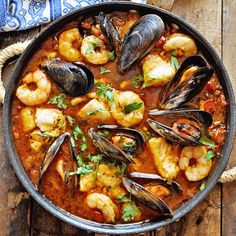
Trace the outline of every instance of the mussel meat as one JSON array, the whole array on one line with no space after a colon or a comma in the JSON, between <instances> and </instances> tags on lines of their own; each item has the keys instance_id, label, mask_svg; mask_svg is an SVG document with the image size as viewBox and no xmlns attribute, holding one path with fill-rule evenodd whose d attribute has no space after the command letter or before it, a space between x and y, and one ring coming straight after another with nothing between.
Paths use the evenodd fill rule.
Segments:
<instances>
[{"instance_id":1,"label":"mussel meat","mask_svg":"<svg viewBox=\"0 0 236 236\"><path fill-rule=\"evenodd\" d=\"M209 81L212 76L214 72L212 68L208 68L204 59L200 56L192 56L187 58L186 58L171 81L163 89L162 100L160 105L162 109L173 109L181 106L190 100L200 92L208 81Z\"/></svg>"},{"instance_id":2,"label":"mussel meat","mask_svg":"<svg viewBox=\"0 0 236 236\"><path fill-rule=\"evenodd\" d=\"M94 84L94 77L91 71L82 63L70 63L60 60L62 59L56 58L48 58L42 62L41 66L52 81L54 81L61 90L66 94L73 97L80 96L82 96L89 92L92 88Z\"/></svg>"},{"instance_id":3,"label":"mussel meat","mask_svg":"<svg viewBox=\"0 0 236 236\"><path fill-rule=\"evenodd\" d=\"M116 55L117 56L118 56L120 52L121 42L119 34L115 26L111 20L102 12L100 12L98 17L100 25L101 30L105 37L106 37L109 48L109 50L114 50Z\"/></svg>"},{"instance_id":4,"label":"mussel meat","mask_svg":"<svg viewBox=\"0 0 236 236\"><path fill-rule=\"evenodd\" d=\"M93 144L103 153L108 157L117 160L121 161L125 163L132 163L133 161L132 156L138 152L139 152L142 147L145 143L143 135L141 133L134 129L124 128L119 127L115 125L101 125L96 128L96 132L93 127L89 130L89 134L92 140L93 140ZM111 135L112 142L105 137L100 132L105 130L108 131L112 134Z\"/></svg>"},{"instance_id":5,"label":"mussel meat","mask_svg":"<svg viewBox=\"0 0 236 236\"><path fill-rule=\"evenodd\" d=\"M119 68L122 73L127 70L135 63L139 61L146 55L151 51L154 46L156 41L160 39L164 31L164 24L162 20L159 16L152 14L147 14L149 15L142 16L129 30L126 34L123 42L121 47L121 51L119 64Z\"/></svg>"},{"instance_id":6,"label":"mussel meat","mask_svg":"<svg viewBox=\"0 0 236 236\"><path fill-rule=\"evenodd\" d=\"M169 207L162 199L155 194L150 191L146 189L141 185L130 179L126 177L123 177L123 184L128 192L133 196L140 202L146 206L150 207L150 208L159 212L163 214L161 215L168 216L172 216L173 214L172 210Z\"/></svg>"},{"instance_id":7,"label":"mussel meat","mask_svg":"<svg viewBox=\"0 0 236 236\"><path fill-rule=\"evenodd\" d=\"M174 115L175 120L171 127L170 127L150 118L147 119L147 122L151 128L161 136L173 142L176 142L185 145L198 145L201 137L201 129L211 126L212 122L212 117L210 113L204 111L193 109L189 109L171 110L167 111L163 110L159 110L153 109L155 110L151 110L149 114L153 116L170 115Z\"/></svg>"},{"instance_id":8,"label":"mussel meat","mask_svg":"<svg viewBox=\"0 0 236 236\"><path fill-rule=\"evenodd\" d=\"M43 175L47 170L50 164L53 160L58 152L61 146L64 142L67 137L69 141L70 154L73 165L73 170L71 171L75 171L77 167L75 164L76 164L76 156L70 140L70 135L68 132L64 132L66 133L61 134L51 145L47 151L44 159L40 167L40 172L39 174L37 187L38 187L41 181ZM64 179L66 184L68 183L70 178L69 176L69 172L64 171ZM77 175L74 175L74 181L73 179L74 185L75 188L77 184Z\"/></svg>"}]
</instances>

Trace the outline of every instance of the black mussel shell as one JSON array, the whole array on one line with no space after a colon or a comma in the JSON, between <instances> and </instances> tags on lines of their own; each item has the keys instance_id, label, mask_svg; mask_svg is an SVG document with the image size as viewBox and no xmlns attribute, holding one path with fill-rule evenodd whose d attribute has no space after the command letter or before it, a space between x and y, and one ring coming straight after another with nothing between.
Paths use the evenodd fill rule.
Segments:
<instances>
[{"instance_id":1,"label":"black mussel shell","mask_svg":"<svg viewBox=\"0 0 236 236\"><path fill-rule=\"evenodd\" d=\"M70 63L60 60L62 59L56 58L47 58L41 65L41 66L52 81L56 83L59 88L60 89L66 94L73 97L82 96L88 93L92 88L94 84L94 77L92 73L84 64L80 63Z\"/></svg>"},{"instance_id":2,"label":"black mussel shell","mask_svg":"<svg viewBox=\"0 0 236 236\"><path fill-rule=\"evenodd\" d=\"M140 202L144 205L150 208L159 212L164 215L168 216L172 216L173 214L172 210L168 207L168 206L163 200L153 193L145 189L144 187L130 179L126 177L123 177L123 184L127 191L133 196Z\"/></svg>"},{"instance_id":3,"label":"black mussel shell","mask_svg":"<svg viewBox=\"0 0 236 236\"><path fill-rule=\"evenodd\" d=\"M94 145L99 151L107 156L107 157L117 161L120 161L128 164L133 162L132 157L126 153L118 147L114 145L108 140L102 136L97 133L94 129L95 128L90 128L88 132L88 133L92 140Z\"/></svg>"},{"instance_id":4,"label":"black mussel shell","mask_svg":"<svg viewBox=\"0 0 236 236\"><path fill-rule=\"evenodd\" d=\"M212 76L214 72L212 68L208 68L205 61L202 57L198 56L193 56L186 58L171 81L164 87L162 95L161 108L166 109L173 109L179 107L190 100L200 92L208 81L209 81ZM194 66L200 67L188 79L180 83L181 78L184 72L188 69Z\"/></svg>"},{"instance_id":5,"label":"black mussel shell","mask_svg":"<svg viewBox=\"0 0 236 236\"><path fill-rule=\"evenodd\" d=\"M189 109L181 108L181 109L163 110L153 109L149 111L149 115L154 116L165 116L169 115L171 116L173 115L175 119L180 118L187 118L195 120L196 122L200 122L204 127L208 127L212 125L213 119L211 114L205 111L200 110L196 109Z\"/></svg>"},{"instance_id":6,"label":"black mussel shell","mask_svg":"<svg viewBox=\"0 0 236 236\"><path fill-rule=\"evenodd\" d=\"M163 179L160 175L147 173L135 172L131 172L130 174L129 172L129 177L132 178L147 180L149 181L148 185L156 185L158 183L162 183L160 184L166 187L171 188L177 193L182 193L183 191L183 190L179 183L175 182L177 181L172 181L170 182L164 178ZM153 182L150 182L151 181Z\"/></svg>"},{"instance_id":7,"label":"black mussel shell","mask_svg":"<svg viewBox=\"0 0 236 236\"><path fill-rule=\"evenodd\" d=\"M151 51L154 46L156 41L163 35L164 29L164 24L162 20L159 16L152 14L147 14L149 15L142 16L129 30L126 34L124 40L122 44L119 64L119 68L121 72L123 72L131 67L135 63L139 61L146 55Z\"/></svg>"},{"instance_id":8,"label":"black mussel shell","mask_svg":"<svg viewBox=\"0 0 236 236\"><path fill-rule=\"evenodd\" d=\"M117 57L118 54L119 55L120 52L121 42L118 31L117 30L115 26L111 20L102 12L100 12L98 17L100 25L102 32L106 38L108 43L109 47L110 50L114 50Z\"/></svg>"}]
</instances>

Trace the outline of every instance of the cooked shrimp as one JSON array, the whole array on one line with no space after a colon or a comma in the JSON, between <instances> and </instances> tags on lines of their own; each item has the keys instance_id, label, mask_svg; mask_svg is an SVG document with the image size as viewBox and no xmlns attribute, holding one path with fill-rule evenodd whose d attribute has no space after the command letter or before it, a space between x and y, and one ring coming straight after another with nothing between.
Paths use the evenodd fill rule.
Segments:
<instances>
[{"instance_id":1,"label":"cooked shrimp","mask_svg":"<svg viewBox=\"0 0 236 236\"><path fill-rule=\"evenodd\" d=\"M16 92L16 95L21 102L27 105L32 106L38 105L46 101L47 101L48 98L51 91L51 84L44 73L40 70L36 70L35 72L26 74L24 78L22 79L23 85L19 86ZM37 87L35 90L29 88L29 84L32 84L35 83Z\"/></svg>"},{"instance_id":2,"label":"cooked shrimp","mask_svg":"<svg viewBox=\"0 0 236 236\"><path fill-rule=\"evenodd\" d=\"M58 49L60 54L65 57L68 61L78 61L82 60L81 52L80 52L79 48L82 43L83 38L82 37L80 34L78 29L76 28L72 28L61 33L59 37L59 44Z\"/></svg>"},{"instance_id":3,"label":"cooked shrimp","mask_svg":"<svg viewBox=\"0 0 236 236\"><path fill-rule=\"evenodd\" d=\"M35 118L35 122L37 126L43 133L44 131L46 135L53 137L57 137L61 134L60 133L64 131L66 126L66 121L64 116L60 110L56 109L50 109L38 108L36 109Z\"/></svg>"},{"instance_id":4,"label":"cooked shrimp","mask_svg":"<svg viewBox=\"0 0 236 236\"><path fill-rule=\"evenodd\" d=\"M125 91L119 92L121 91L115 91L114 94L114 100L110 102L109 103L111 110L112 115L115 120L121 125L125 127L129 127L134 126L141 122L143 118L145 108L143 102L137 94L131 91Z\"/></svg>"},{"instance_id":5,"label":"cooked shrimp","mask_svg":"<svg viewBox=\"0 0 236 236\"><path fill-rule=\"evenodd\" d=\"M212 166L212 160L206 160L207 149L203 146L185 146L181 152L181 156L179 160L179 165L180 169L185 171L186 178L190 181L198 181L203 179L208 176ZM190 164L193 159L194 162L191 166Z\"/></svg>"},{"instance_id":6,"label":"cooked shrimp","mask_svg":"<svg viewBox=\"0 0 236 236\"><path fill-rule=\"evenodd\" d=\"M175 179L179 171L178 162L177 164L178 159L174 152L173 151L173 147L171 144L167 143L165 139L161 137L159 138L152 138L148 140L148 144L149 150L150 150L153 157L154 163L155 166L161 176L165 178L170 180Z\"/></svg>"},{"instance_id":7,"label":"cooked shrimp","mask_svg":"<svg viewBox=\"0 0 236 236\"><path fill-rule=\"evenodd\" d=\"M86 199L86 204L87 202L88 207L92 208L96 208L102 211L103 214L105 218L108 223L114 223L116 215L117 209L118 211L117 207L109 197L104 194L98 193L91 193L93 194L89 194Z\"/></svg>"},{"instance_id":8,"label":"cooked shrimp","mask_svg":"<svg viewBox=\"0 0 236 236\"><path fill-rule=\"evenodd\" d=\"M107 63L110 59L109 55L110 51L106 49L104 42L98 38L92 35L84 38L82 42L81 51L82 54L88 62L89 62L96 65L103 64Z\"/></svg>"},{"instance_id":9,"label":"cooked shrimp","mask_svg":"<svg viewBox=\"0 0 236 236\"><path fill-rule=\"evenodd\" d=\"M190 37L184 34L180 33L175 33L171 35L168 40L163 46L164 50L169 52L170 51L176 50L176 53L181 56L183 56L182 55L186 57L194 55L198 54L197 53L197 47L193 39Z\"/></svg>"},{"instance_id":10,"label":"cooked shrimp","mask_svg":"<svg viewBox=\"0 0 236 236\"><path fill-rule=\"evenodd\" d=\"M166 84L168 81L172 79L175 73L175 69L169 65L171 64L166 62L159 56L157 55L148 55L144 60L143 66L144 82L146 85L146 87L153 86L157 86Z\"/></svg>"},{"instance_id":11,"label":"cooked shrimp","mask_svg":"<svg viewBox=\"0 0 236 236\"><path fill-rule=\"evenodd\" d=\"M97 99L93 99L83 106L78 113L78 115L80 118L87 119L91 119L99 121L104 121L108 120L112 118L110 113L109 108L103 101Z\"/></svg>"}]
</instances>

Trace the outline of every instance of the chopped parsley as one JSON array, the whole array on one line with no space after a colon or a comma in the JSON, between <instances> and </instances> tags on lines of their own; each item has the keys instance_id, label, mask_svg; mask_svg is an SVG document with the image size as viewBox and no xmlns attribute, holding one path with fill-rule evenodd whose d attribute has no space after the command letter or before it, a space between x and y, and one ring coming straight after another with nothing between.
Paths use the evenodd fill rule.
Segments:
<instances>
[{"instance_id":1,"label":"chopped parsley","mask_svg":"<svg viewBox=\"0 0 236 236\"><path fill-rule=\"evenodd\" d=\"M134 144L133 142L126 142L128 143L124 143L123 148L124 150L128 152L132 152Z\"/></svg>"},{"instance_id":2,"label":"chopped parsley","mask_svg":"<svg viewBox=\"0 0 236 236\"><path fill-rule=\"evenodd\" d=\"M125 105L124 112L126 114L128 114L135 110L137 110L142 107L143 103L141 102L142 103L137 103L135 102L130 104L126 106Z\"/></svg>"},{"instance_id":3,"label":"chopped parsley","mask_svg":"<svg viewBox=\"0 0 236 236\"><path fill-rule=\"evenodd\" d=\"M84 163L81 156L79 154L76 158L78 166L79 166L75 172L70 172L69 176L70 175L74 175L75 174L80 175L84 175L92 173L94 171L93 166L94 165L88 164L84 164Z\"/></svg>"},{"instance_id":4,"label":"chopped parsley","mask_svg":"<svg viewBox=\"0 0 236 236\"><path fill-rule=\"evenodd\" d=\"M96 94L96 95L100 97L105 97L103 98L107 101L113 101L114 99L114 94L113 89L111 85L112 84L104 84L100 82L96 84L97 89Z\"/></svg>"},{"instance_id":5,"label":"chopped parsley","mask_svg":"<svg viewBox=\"0 0 236 236\"><path fill-rule=\"evenodd\" d=\"M104 129L105 130L99 131L98 130L98 134L103 137L106 138L109 136L110 132L109 131Z\"/></svg>"},{"instance_id":6,"label":"chopped parsley","mask_svg":"<svg viewBox=\"0 0 236 236\"><path fill-rule=\"evenodd\" d=\"M129 202L131 200L129 198L125 196L125 193L119 195L115 198L120 202L125 203L125 202Z\"/></svg>"},{"instance_id":7,"label":"chopped parsley","mask_svg":"<svg viewBox=\"0 0 236 236\"><path fill-rule=\"evenodd\" d=\"M70 137L71 146L74 148L75 148L75 141L73 137Z\"/></svg>"},{"instance_id":8,"label":"chopped parsley","mask_svg":"<svg viewBox=\"0 0 236 236\"><path fill-rule=\"evenodd\" d=\"M88 154L87 159L92 162L96 162L94 163L100 162L103 158L103 154L94 155Z\"/></svg>"},{"instance_id":9,"label":"chopped parsley","mask_svg":"<svg viewBox=\"0 0 236 236\"><path fill-rule=\"evenodd\" d=\"M115 175L116 177L121 176L123 176L127 167L125 163L122 162L120 167L120 171L116 172Z\"/></svg>"},{"instance_id":10,"label":"chopped parsley","mask_svg":"<svg viewBox=\"0 0 236 236\"><path fill-rule=\"evenodd\" d=\"M203 144L201 145L206 145L210 147L211 149L215 150L215 144L213 140L204 132L206 131L202 129L200 132L201 132L201 137L199 141L199 143Z\"/></svg>"},{"instance_id":11,"label":"chopped parsley","mask_svg":"<svg viewBox=\"0 0 236 236\"><path fill-rule=\"evenodd\" d=\"M140 82L144 80L142 75L137 75L131 78L132 87L133 86L135 88L139 88L140 86Z\"/></svg>"},{"instance_id":12,"label":"chopped parsley","mask_svg":"<svg viewBox=\"0 0 236 236\"><path fill-rule=\"evenodd\" d=\"M74 121L74 120L71 116L67 115L66 117L71 127L73 125Z\"/></svg>"},{"instance_id":13,"label":"chopped parsley","mask_svg":"<svg viewBox=\"0 0 236 236\"><path fill-rule=\"evenodd\" d=\"M177 56L175 52L171 52L170 54L171 56L170 61L170 65L173 69L178 70L179 66L179 64Z\"/></svg>"},{"instance_id":14,"label":"chopped parsley","mask_svg":"<svg viewBox=\"0 0 236 236\"><path fill-rule=\"evenodd\" d=\"M115 58L114 51L110 52L109 51L107 55L109 59L109 60L113 61Z\"/></svg>"},{"instance_id":15,"label":"chopped parsley","mask_svg":"<svg viewBox=\"0 0 236 236\"><path fill-rule=\"evenodd\" d=\"M205 159L208 161L215 157L216 156L215 153L211 152L213 151L208 151L206 155Z\"/></svg>"},{"instance_id":16,"label":"chopped parsley","mask_svg":"<svg viewBox=\"0 0 236 236\"><path fill-rule=\"evenodd\" d=\"M89 41L90 42L86 44L85 55L86 53L86 55L90 53L95 49L101 46L100 40L94 37L91 37Z\"/></svg>"},{"instance_id":17,"label":"chopped parsley","mask_svg":"<svg viewBox=\"0 0 236 236\"><path fill-rule=\"evenodd\" d=\"M74 129L73 132L73 138L74 140L78 140L79 138L82 139L82 143L80 147L80 149L83 153L86 149L87 151L87 141L85 136L83 132L79 127L78 124L77 124Z\"/></svg>"},{"instance_id":18,"label":"chopped parsley","mask_svg":"<svg viewBox=\"0 0 236 236\"><path fill-rule=\"evenodd\" d=\"M96 112L94 111L90 111L86 114L89 116L93 116L96 115Z\"/></svg>"},{"instance_id":19,"label":"chopped parsley","mask_svg":"<svg viewBox=\"0 0 236 236\"><path fill-rule=\"evenodd\" d=\"M199 191L203 191L204 190L206 185L206 181L205 181L203 182L202 182L199 189L201 190Z\"/></svg>"},{"instance_id":20,"label":"chopped parsley","mask_svg":"<svg viewBox=\"0 0 236 236\"><path fill-rule=\"evenodd\" d=\"M66 96L65 94L61 94L56 96L55 96L51 98L50 99L48 103L49 104L56 104L58 108L66 109L68 106L65 101Z\"/></svg>"},{"instance_id":21,"label":"chopped parsley","mask_svg":"<svg viewBox=\"0 0 236 236\"><path fill-rule=\"evenodd\" d=\"M99 68L100 74L104 74L109 73L112 71L107 69L103 66L100 66Z\"/></svg>"}]
</instances>

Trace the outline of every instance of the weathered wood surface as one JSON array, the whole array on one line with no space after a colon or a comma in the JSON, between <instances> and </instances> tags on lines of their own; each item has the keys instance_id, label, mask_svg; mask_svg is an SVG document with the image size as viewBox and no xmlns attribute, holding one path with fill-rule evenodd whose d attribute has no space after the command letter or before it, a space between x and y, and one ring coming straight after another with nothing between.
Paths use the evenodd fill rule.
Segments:
<instances>
[{"instance_id":1,"label":"weathered wood surface","mask_svg":"<svg viewBox=\"0 0 236 236\"><path fill-rule=\"evenodd\" d=\"M42 236L57 235L91 235L86 232L69 225L58 219L46 211L33 200L27 194L15 175L11 167L5 152L3 137L0 137L0 190L0 235L38 235ZM229 1L217 0L168 0L164 1L160 0L149 0L150 3L157 5L169 10L183 18L190 23L204 35L212 44L218 53L222 58L230 75L235 90L236 92L236 83L234 79L236 75L236 69L232 63L234 63L236 50L236 40L235 42L236 29L235 10L236 0ZM146 233L145 235L156 235L160 236L169 235L189 235L193 236L198 235L236 235L236 227L234 226L236 222L236 183L232 183L223 185L217 185L206 199L197 207L179 221L167 227L161 229L155 232ZM17 33L0 34L0 49L15 42L25 40L34 36L42 29L40 28ZM14 65L9 65L5 67L3 77L6 81ZM229 166L231 167L236 164L236 144L230 160ZM2 122L2 109L0 109L0 119ZM2 128L0 125L0 133L3 133Z\"/></svg>"}]
</instances>

